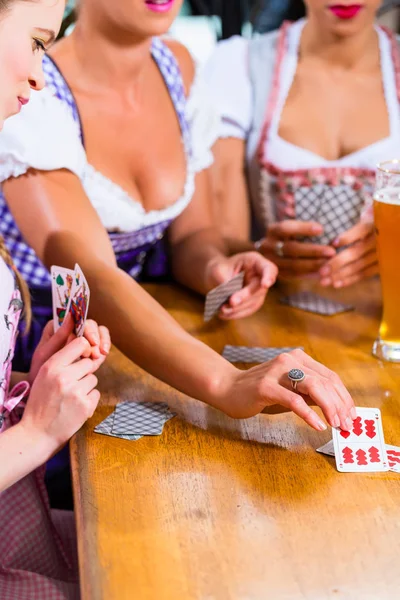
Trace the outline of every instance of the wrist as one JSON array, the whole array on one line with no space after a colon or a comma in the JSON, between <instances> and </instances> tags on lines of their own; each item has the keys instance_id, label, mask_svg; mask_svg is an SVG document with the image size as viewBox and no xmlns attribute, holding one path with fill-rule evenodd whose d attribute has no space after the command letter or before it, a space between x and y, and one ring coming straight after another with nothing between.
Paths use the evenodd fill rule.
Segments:
<instances>
[{"instance_id":1,"label":"wrist","mask_svg":"<svg viewBox=\"0 0 400 600\"><path fill-rule=\"evenodd\" d=\"M220 361L224 363L223 366L216 371L211 371L211 370L206 382L207 403L217 409L230 416L232 412L232 392L236 380L241 371L228 362L223 359Z\"/></svg>"},{"instance_id":2,"label":"wrist","mask_svg":"<svg viewBox=\"0 0 400 600\"><path fill-rule=\"evenodd\" d=\"M58 449L59 443L44 431L38 428L31 423L28 422L24 418L14 427L18 429L18 433L21 440L21 445L22 451L28 452L32 458L32 460L35 464L35 468L47 462Z\"/></svg>"}]
</instances>

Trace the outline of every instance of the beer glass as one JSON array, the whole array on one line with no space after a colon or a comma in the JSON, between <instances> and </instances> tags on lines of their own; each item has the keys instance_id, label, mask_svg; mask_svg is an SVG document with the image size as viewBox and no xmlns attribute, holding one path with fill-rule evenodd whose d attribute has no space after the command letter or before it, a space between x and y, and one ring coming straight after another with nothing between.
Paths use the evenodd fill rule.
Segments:
<instances>
[{"instance_id":1,"label":"beer glass","mask_svg":"<svg viewBox=\"0 0 400 600\"><path fill-rule=\"evenodd\" d=\"M379 164L377 169L376 186L374 197L374 212L380 273L382 287L383 313L378 337L373 346L373 354L380 359L393 362L400 362L400 160L391 160Z\"/></svg>"}]
</instances>

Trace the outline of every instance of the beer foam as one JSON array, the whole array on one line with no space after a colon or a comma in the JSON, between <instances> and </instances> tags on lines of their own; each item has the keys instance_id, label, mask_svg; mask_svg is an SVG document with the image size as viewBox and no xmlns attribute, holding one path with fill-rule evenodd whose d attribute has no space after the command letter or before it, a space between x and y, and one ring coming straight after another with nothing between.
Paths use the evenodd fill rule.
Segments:
<instances>
[{"instance_id":1,"label":"beer foam","mask_svg":"<svg viewBox=\"0 0 400 600\"><path fill-rule=\"evenodd\" d=\"M387 204L396 205L400 206L400 187L386 187L375 192L374 197L375 201Z\"/></svg>"}]
</instances>

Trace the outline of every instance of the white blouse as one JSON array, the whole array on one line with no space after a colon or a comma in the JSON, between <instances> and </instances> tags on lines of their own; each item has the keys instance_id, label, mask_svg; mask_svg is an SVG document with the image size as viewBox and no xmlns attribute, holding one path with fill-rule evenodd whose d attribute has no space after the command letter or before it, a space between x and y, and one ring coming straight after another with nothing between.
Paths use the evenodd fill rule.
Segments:
<instances>
[{"instance_id":1,"label":"white blouse","mask_svg":"<svg viewBox=\"0 0 400 600\"><path fill-rule=\"evenodd\" d=\"M380 56L385 98L390 121L390 136L337 160L331 161L282 139L278 134L281 115L294 79L298 63L298 52L301 35L306 20L302 19L291 26L288 31L287 51L282 64L277 105L266 142L266 156L268 161L278 168L284 170L294 170L327 167L346 167L374 169L379 161L398 156L400 145L400 113L396 85L395 71L392 56L390 39L381 28L375 28L379 37ZM219 138L232 137L246 140L252 125L252 87L249 74L248 59L248 40L241 37L234 37L226 41L221 42L205 68L205 77L209 88L213 93L213 99L221 115Z\"/></svg>"},{"instance_id":2,"label":"white blouse","mask_svg":"<svg viewBox=\"0 0 400 600\"><path fill-rule=\"evenodd\" d=\"M123 188L103 175L88 163L86 153L81 141L80 128L74 120L68 107L46 88L41 91L32 91L29 104L22 108L21 112L7 121L0 135L0 182L26 173L30 168L43 171L66 169L73 173L79 178L88 197L98 214L105 228L110 231L131 232L168 220L176 218L184 210L191 200L195 189L195 174L211 165L213 160L211 148L218 136L219 116L211 100L205 83L201 76L197 73L186 104L186 117L190 128L192 148L191 156L186 156L187 164L187 175L182 196L173 204L163 209L146 212L140 202L131 197Z\"/></svg>"}]
</instances>

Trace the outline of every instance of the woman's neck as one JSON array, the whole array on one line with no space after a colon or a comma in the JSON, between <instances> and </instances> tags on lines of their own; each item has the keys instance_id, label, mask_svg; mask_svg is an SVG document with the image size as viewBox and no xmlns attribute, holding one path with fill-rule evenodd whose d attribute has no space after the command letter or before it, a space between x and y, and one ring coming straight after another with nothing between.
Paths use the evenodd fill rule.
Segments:
<instances>
[{"instance_id":1,"label":"woman's neck","mask_svg":"<svg viewBox=\"0 0 400 600\"><path fill-rule=\"evenodd\" d=\"M84 73L84 77L79 77L80 87L91 88L92 91L101 90L105 88L128 93L136 89L142 80L148 66L151 61L151 38L133 39L132 35L114 30L112 25L103 27L91 17L84 12L80 17L72 34L65 40L69 54L73 54L74 61L77 74Z\"/></svg>"},{"instance_id":2,"label":"woman's neck","mask_svg":"<svg viewBox=\"0 0 400 600\"><path fill-rule=\"evenodd\" d=\"M303 58L317 58L333 67L345 70L366 70L379 65L379 44L377 32L373 26L358 33L352 36L340 36L328 35L310 18L306 24L303 31L300 44L300 56Z\"/></svg>"}]
</instances>

